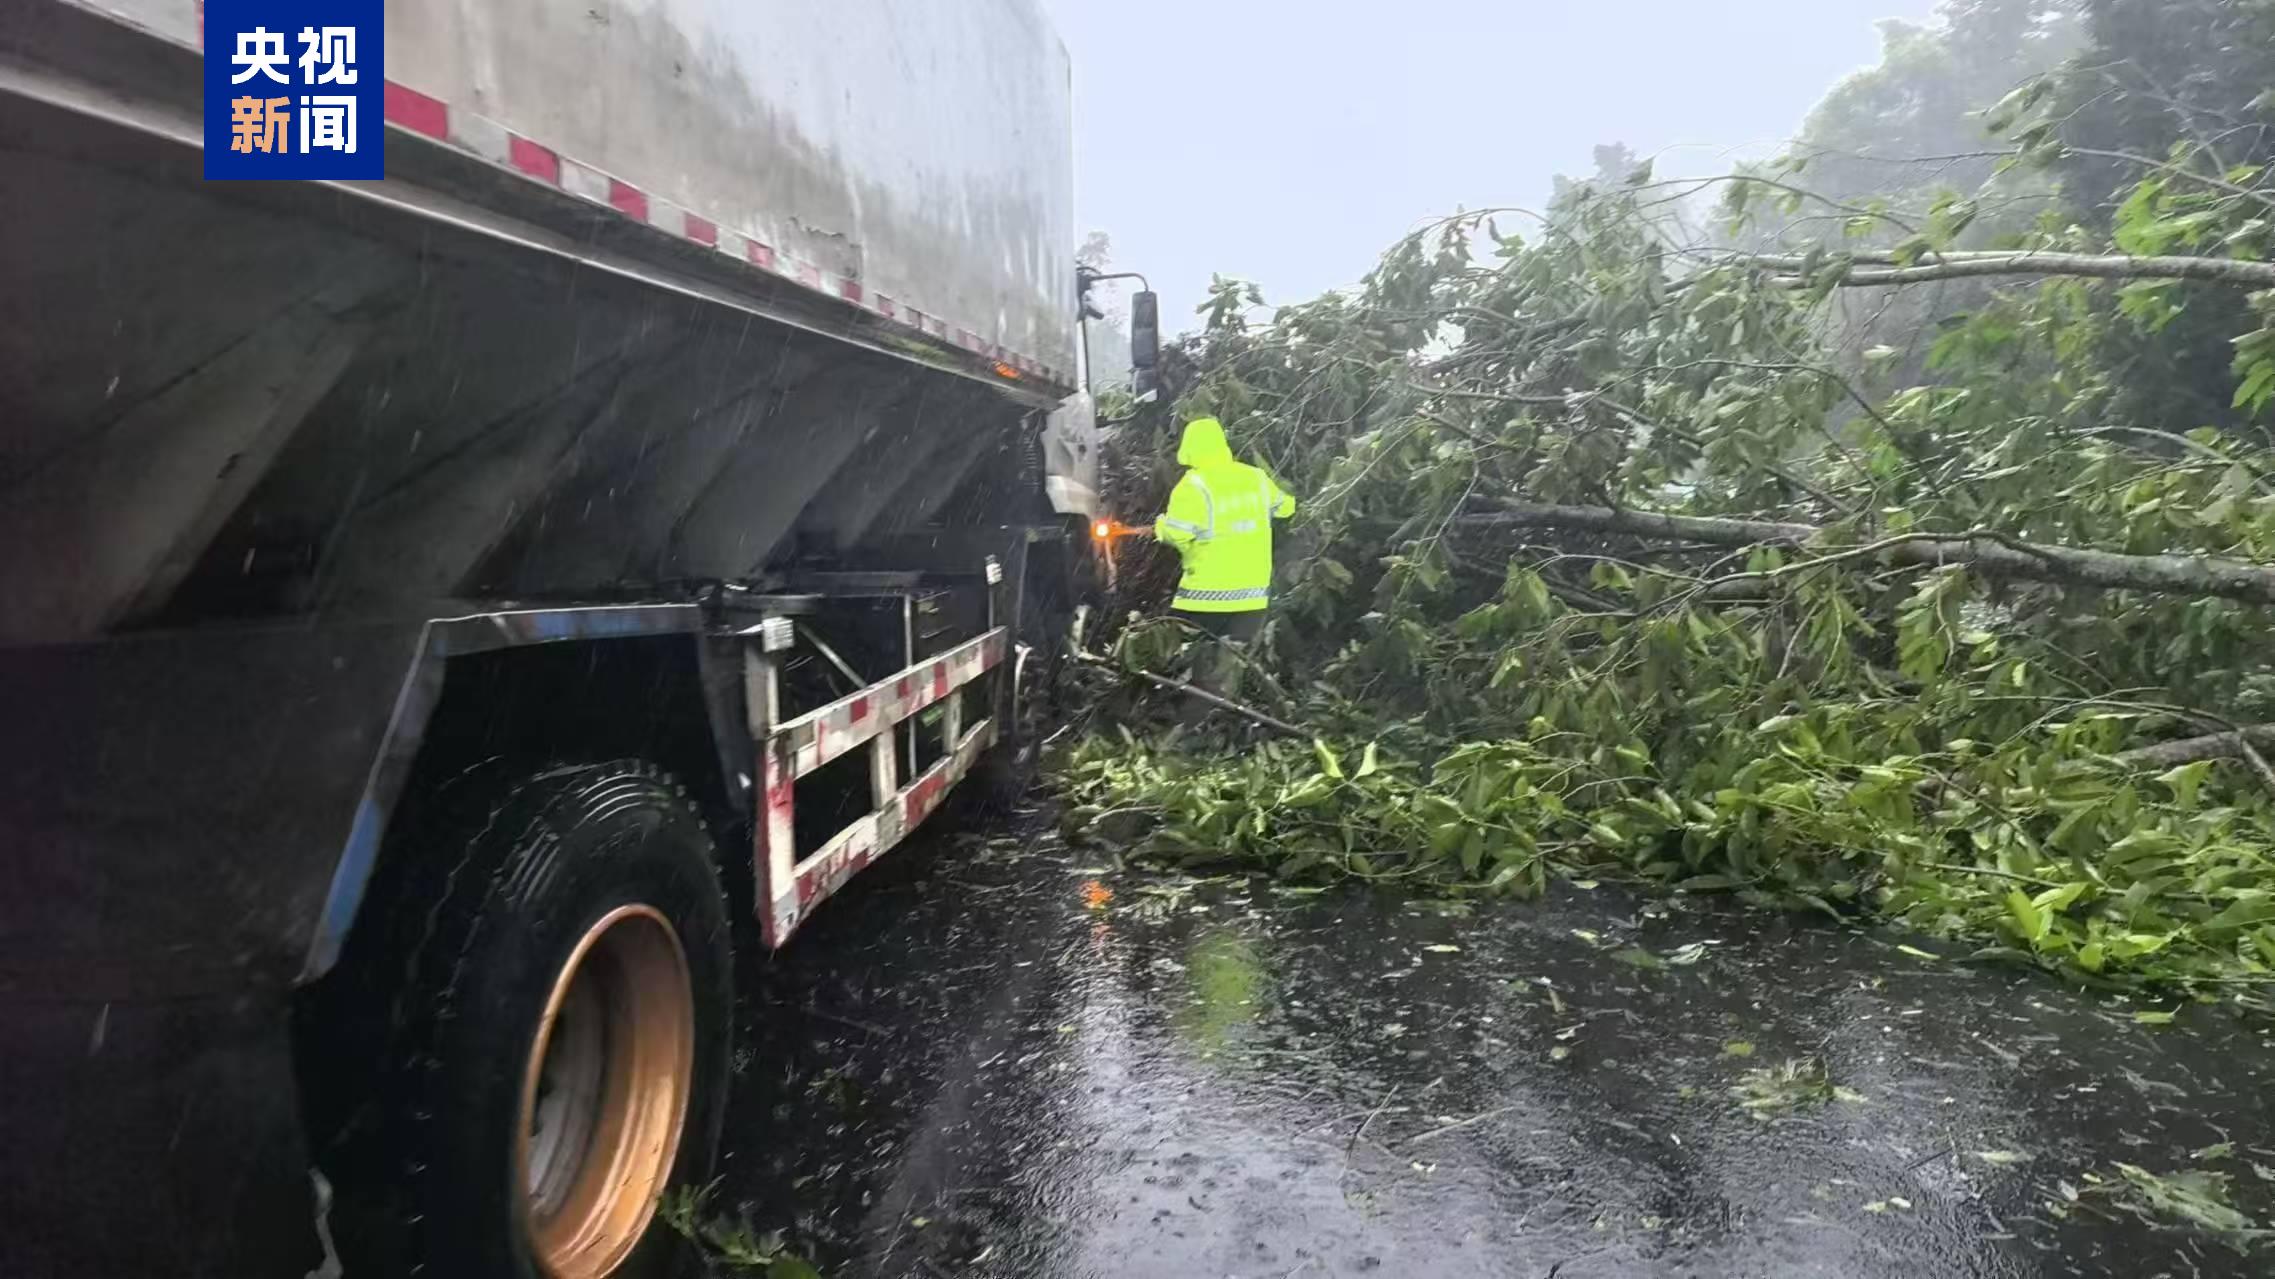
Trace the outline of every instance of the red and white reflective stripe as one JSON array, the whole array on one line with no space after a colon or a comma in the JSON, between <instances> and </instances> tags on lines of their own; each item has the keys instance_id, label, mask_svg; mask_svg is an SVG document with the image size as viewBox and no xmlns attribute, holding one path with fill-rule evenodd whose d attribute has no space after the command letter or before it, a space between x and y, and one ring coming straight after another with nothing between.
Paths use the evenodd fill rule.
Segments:
<instances>
[{"instance_id":1,"label":"red and white reflective stripe","mask_svg":"<svg viewBox=\"0 0 2275 1279\"><path fill-rule=\"evenodd\" d=\"M388 125L467 152L524 177L612 209L628 219L721 253L741 264L779 276L838 301L858 306L887 322L953 344L1019 372L1069 386L1075 384L1073 371L1003 347L969 326L955 325L908 302L876 293L856 278L834 274L811 262L800 261L723 222L563 154L559 149L512 131L506 126L390 79L383 83L383 111ZM203 47L203 0L181 0L181 5L153 25L162 35Z\"/></svg>"},{"instance_id":2,"label":"red and white reflective stripe","mask_svg":"<svg viewBox=\"0 0 2275 1279\"><path fill-rule=\"evenodd\" d=\"M970 682L1003 660L1006 642L1004 630L998 628L940 655L917 664L870 687L780 725L770 736L780 746L793 777L805 776L943 699L949 692Z\"/></svg>"},{"instance_id":3,"label":"red and white reflective stripe","mask_svg":"<svg viewBox=\"0 0 2275 1279\"><path fill-rule=\"evenodd\" d=\"M762 748L760 752L762 819L758 825L761 839L758 868L762 883L777 883L794 876L795 851L793 774L776 750ZM769 935L769 945L781 945Z\"/></svg>"},{"instance_id":4,"label":"red and white reflective stripe","mask_svg":"<svg viewBox=\"0 0 2275 1279\"><path fill-rule=\"evenodd\" d=\"M446 144L525 177L610 209L627 219L700 246L840 302L858 306L882 320L955 345L1021 373L1072 386L1073 372L1006 348L967 326L956 325L907 302L870 290L857 278L835 274L710 217L564 154L556 148L516 133L502 124L388 80L382 97L389 125Z\"/></svg>"},{"instance_id":5,"label":"red and white reflective stripe","mask_svg":"<svg viewBox=\"0 0 2275 1279\"><path fill-rule=\"evenodd\" d=\"M882 809L856 820L795 867L791 890L774 896L764 925L766 940L772 948L782 945L815 907L895 845L937 809L948 790L969 773L979 757L995 740L993 720L984 720L965 733L954 752L937 761Z\"/></svg>"},{"instance_id":6,"label":"red and white reflective stripe","mask_svg":"<svg viewBox=\"0 0 2275 1279\"><path fill-rule=\"evenodd\" d=\"M758 744L760 821L755 859L763 896L761 929L770 948L784 944L814 907L921 823L996 737L994 721L987 718L960 730L953 705L944 721L956 736L953 748L915 779L894 788L891 727L909 720L1002 663L1008 648L1008 631L998 627L950 651L918 663L849 696L777 726ZM794 781L865 745L888 754L873 772L880 800L875 810L844 828L807 858L795 858Z\"/></svg>"}]
</instances>

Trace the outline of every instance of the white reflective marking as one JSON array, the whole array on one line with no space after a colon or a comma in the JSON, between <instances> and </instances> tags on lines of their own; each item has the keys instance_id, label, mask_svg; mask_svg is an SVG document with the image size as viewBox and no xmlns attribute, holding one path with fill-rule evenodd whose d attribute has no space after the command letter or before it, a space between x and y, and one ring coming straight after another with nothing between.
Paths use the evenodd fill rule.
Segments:
<instances>
[{"instance_id":1,"label":"white reflective marking","mask_svg":"<svg viewBox=\"0 0 2275 1279\"><path fill-rule=\"evenodd\" d=\"M1188 476L1203 497L1208 512L1207 521L1209 533L1213 533L1216 520L1215 504L1212 492L1198 471L1190 471Z\"/></svg>"}]
</instances>

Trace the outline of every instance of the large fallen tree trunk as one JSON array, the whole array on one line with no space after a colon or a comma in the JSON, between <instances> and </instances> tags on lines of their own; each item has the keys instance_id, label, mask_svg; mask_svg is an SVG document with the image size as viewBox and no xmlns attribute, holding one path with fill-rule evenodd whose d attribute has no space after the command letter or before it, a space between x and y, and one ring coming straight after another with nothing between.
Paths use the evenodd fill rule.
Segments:
<instances>
[{"instance_id":1,"label":"large fallen tree trunk","mask_svg":"<svg viewBox=\"0 0 2275 1279\"><path fill-rule=\"evenodd\" d=\"M2239 731L2222 732L2164 742L2119 753L2114 758L2125 765L2141 768L2166 768L2207 759L2224 759L2242 754L2247 741L2261 747L2275 747L2275 724L2244 725Z\"/></svg>"},{"instance_id":2,"label":"large fallen tree trunk","mask_svg":"<svg viewBox=\"0 0 2275 1279\"><path fill-rule=\"evenodd\" d=\"M1492 513L1464 516L1461 522L1472 527L1561 528L1740 548L1759 544L1805 546L1821 559L1877 556L1893 563L1962 566L1983 575L2194 597L2219 597L2257 604L2275 604L2275 567L2207 556L2135 555L2030 543L1990 531L1912 535L1852 546L1822 543L1826 530L1810 524L1687 516L1589 506L1548 505L1512 502L1498 506Z\"/></svg>"},{"instance_id":3,"label":"large fallen tree trunk","mask_svg":"<svg viewBox=\"0 0 2275 1279\"><path fill-rule=\"evenodd\" d=\"M1953 251L1904 260L1891 253L1866 252L1848 255L1849 267L1839 282L1845 286L1893 285L1961 278L2015 275L2030 276L2067 276L2114 279L2180 279L2210 281L2252 288L2275 287L2275 263L2192 256L2143 257L2034 251ZM1742 255L1729 260L1775 272L1796 273L1795 286L1807 283L1804 275L1842 260L1837 257L1808 258L1788 255Z\"/></svg>"}]
</instances>

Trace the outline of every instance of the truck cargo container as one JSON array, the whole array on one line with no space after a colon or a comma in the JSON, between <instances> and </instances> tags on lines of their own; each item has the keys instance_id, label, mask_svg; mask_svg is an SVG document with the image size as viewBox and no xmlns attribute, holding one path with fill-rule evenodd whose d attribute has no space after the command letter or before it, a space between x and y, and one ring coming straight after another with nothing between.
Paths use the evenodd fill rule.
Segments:
<instances>
[{"instance_id":1,"label":"truck cargo container","mask_svg":"<svg viewBox=\"0 0 2275 1279\"><path fill-rule=\"evenodd\" d=\"M732 912L760 946L784 945L835 890L983 774L1015 779L1033 744L1031 687L1095 515L1096 437L1080 374L1067 54L1030 0L386 0L384 181L210 182L201 179L199 0L14 0L0 20L0 750L0 1270L12 1275L304 1275L335 1237L351 1273L597 1276L641 1273L659 1251L658 1196L704 1179L719 1138L729 1050Z\"/></svg>"}]
</instances>

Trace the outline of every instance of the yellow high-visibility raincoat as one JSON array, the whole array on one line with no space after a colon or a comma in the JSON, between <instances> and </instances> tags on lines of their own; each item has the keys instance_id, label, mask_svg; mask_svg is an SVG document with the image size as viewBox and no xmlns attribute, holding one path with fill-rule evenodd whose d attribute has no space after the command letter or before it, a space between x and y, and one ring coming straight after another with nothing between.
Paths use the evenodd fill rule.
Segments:
<instances>
[{"instance_id":1,"label":"yellow high-visibility raincoat","mask_svg":"<svg viewBox=\"0 0 2275 1279\"><path fill-rule=\"evenodd\" d=\"M1268 605L1272 573L1272 521L1293 515L1296 503L1264 471L1237 461L1228 446L1220 421L1205 417L1186 424L1176 459L1188 469L1172 492L1167 510L1155 521L1157 539L1177 549L1183 561L1183 574L1172 607L1185 612L1228 613L1260 611Z\"/></svg>"}]
</instances>

